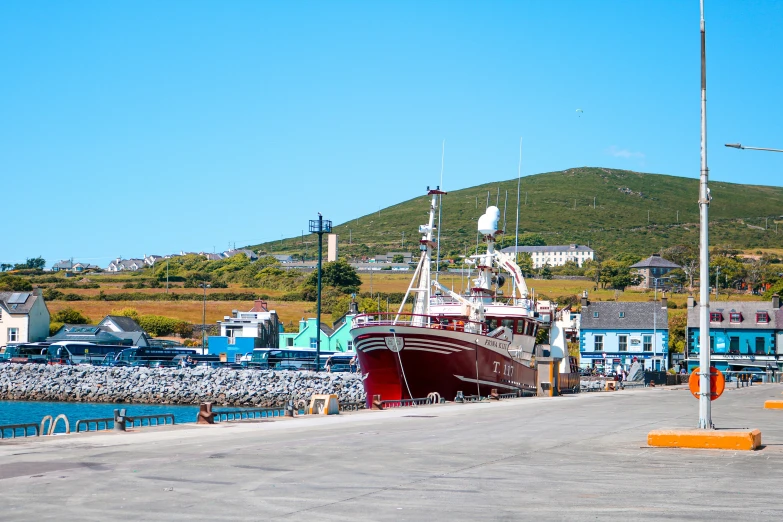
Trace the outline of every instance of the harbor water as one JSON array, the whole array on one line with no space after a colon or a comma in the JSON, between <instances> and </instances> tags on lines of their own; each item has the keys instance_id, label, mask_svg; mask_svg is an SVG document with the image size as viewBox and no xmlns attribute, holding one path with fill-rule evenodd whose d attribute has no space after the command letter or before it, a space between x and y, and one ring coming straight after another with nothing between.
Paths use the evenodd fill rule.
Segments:
<instances>
[{"instance_id":1,"label":"harbor water","mask_svg":"<svg viewBox=\"0 0 783 522\"><path fill-rule=\"evenodd\" d=\"M188 405L184 406L139 404L59 402L15 401L0 401L0 426L12 424L33 423L40 423L43 418L48 415L55 417L60 414L65 414L69 421L72 430L77 420L99 418L113 418L114 409L125 408L128 416L170 413L174 415L177 424L195 422L199 409L198 405ZM65 433L65 428L61 421L57 426L55 433Z\"/></svg>"}]
</instances>

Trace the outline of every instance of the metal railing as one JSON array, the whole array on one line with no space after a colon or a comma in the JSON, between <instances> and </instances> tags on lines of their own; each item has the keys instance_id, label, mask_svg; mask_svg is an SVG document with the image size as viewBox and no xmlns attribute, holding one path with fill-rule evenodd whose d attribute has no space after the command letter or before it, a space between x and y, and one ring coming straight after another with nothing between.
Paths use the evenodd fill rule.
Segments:
<instances>
[{"instance_id":1,"label":"metal railing","mask_svg":"<svg viewBox=\"0 0 783 522\"><path fill-rule=\"evenodd\" d=\"M284 416L285 412L285 408L254 408L252 409L241 409L217 411L213 410L215 422L224 422L249 419L280 417Z\"/></svg>"},{"instance_id":2,"label":"metal railing","mask_svg":"<svg viewBox=\"0 0 783 522\"><path fill-rule=\"evenodd\" d=\"M362 410L366 408L365 402L361 401L355 402L347 402L339 403L339 409L342 413L342 411L357 411Z\"/></svg>"},{"instance_id":3,"label":"metal railing","mask_svg":"<svg viewBox=\"0 0 783 522\"><path fill-rule=\"evenodd\" d=\"M36 423L25 423L23 424L13 424L0 426L0 439L11 438L17 438L17 436L23 437L40 436L39 425ZM31 428L35 432L32 434L28 433ZM18 435L18 430L22 430L21 435ZM6 436L6 432L10 432L10 436Z\"/></svg>"},{"instance_id":4,"label":"metal railing","mask_svg":"<svg viewBox=\"0 0 783 522\"><path fill-rule=\"evenodd\" d=\"M144 427L146 422L146 426L175 425L175 418L174 414L163 413L165 414L146 415L140 416L126 417L126 423L131 427Z\"/></svg>"},{"instance_id":5,"label":"metal railing","mask_svg":"<svg viewBox=\"0 0 783 522\"><path fill-rule=\"evenodd\" d=\"M114 418L98 418L94 419L84 419L76 421L74 430L77 434L81 431L83 431L79 428L85 427L84 432L95 431L100 431L109 430L113 428ZM94 430L89 429L91 425L96 425ZM104 425L103 429L100 428L100 424Z\"/></svg>"},{"instance_id":6,"label":"metal railing","mask_svg":"<svg viewBox=\"0 0 783 522\"><path fill-rule=\"evenodd\" d=\"M124 417L126 427L150 427L175 424L175 419L173 414L164 413L164 414L129 416ZM114 429L116 418L105 418L83 419L77 421L75 425L75 432L105 431Z\"/></svg>"},{"instance_id":7,"label":"metal railing","mask_svg":"<svg viewBox=\"0 0 783 522\"><path fill-rule=\"evenodd\" d=\"M381 403L383 408L402 407L414 406L427 405L433 404L433 399L429 397L424 398L403 399L395 400L382 400Z\"/></svg>"}]
</instances>

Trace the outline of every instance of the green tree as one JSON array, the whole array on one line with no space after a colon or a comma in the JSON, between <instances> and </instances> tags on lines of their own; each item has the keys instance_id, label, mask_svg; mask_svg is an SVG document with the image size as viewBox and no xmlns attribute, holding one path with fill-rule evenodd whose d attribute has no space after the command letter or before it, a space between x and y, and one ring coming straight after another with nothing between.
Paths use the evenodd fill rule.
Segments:
<instances>
[{"instance_id":1,"label":"green tree","mask_svg":"<svg viewBox=\"0 0 783 522\"><path fill-rule=\"evenodd\" d=\"M540 270L539 274L542 279L551 279L553 278L551 269L550 268L548 264L545 264Z\"/></svg>"},{"instance_id":2,"label":"green tree","mask_svg":"<svg viewBox=\"0 0 783 522\"><path fill-rule=\"evenodd\" d=\"M91 320L80 312L70 307L66 307L51 316L50 322L55 322L67 324L90 324Z\"/></svg>"},{"instance_id":3,"label":"green tree","mask_svg":"<svg viewBox=\"0 0 783 522\"><path fill-rule=\"evenodd\" d=\"M669 329L669 351L672 353L684 353L686 341L687 311L683 313L674 314L670 315L668 323Z\"/></svg>"},{"instance_id":4,"label":"green tree","mask_svg":"<svg viewBox=\"0 0 783 522\"><path fill-rule=\"evenodd\" d=\"M403 263L404 261L404 256L401 254L397 254L393 256L392 262L395 263Z\"/></svg>"},{"instance_id":5,"label":"green tree","mask_svg":"<svg viewBox=\"0 0 783 522\"><path fill-rule=\"evenodd\" d=\"M1 263L3 264L0 264L0 271L5 272L11 269L14 266L11 264L5 263Z\"/></svg>"},{"instance_id":6,"label":"green tree","mask_svg":"<svg viewBox=\"0 0 783 522\"><path fill-rule=\"evenodd\" d=\"M0 278L0 291L13 291L17 292L32 291L34 286L26 279L18 276L14 276L3 274Z\"/></svg>"},{"instance_id":7,"label":"green tree","mask_svg":"<svg viewBox=\"0 0 783 522\"><path fill-rule=\"evenodd\" d=\"M348 294L357 292L362 282L355 269L343 259L332 262L328 262L323 265L322 272L322 284L325 286L331 286L337 288L344 293ZM306 285L315 288L317 284L317 271L313 271L306 281Z\"/></svg>"}]
</instances>

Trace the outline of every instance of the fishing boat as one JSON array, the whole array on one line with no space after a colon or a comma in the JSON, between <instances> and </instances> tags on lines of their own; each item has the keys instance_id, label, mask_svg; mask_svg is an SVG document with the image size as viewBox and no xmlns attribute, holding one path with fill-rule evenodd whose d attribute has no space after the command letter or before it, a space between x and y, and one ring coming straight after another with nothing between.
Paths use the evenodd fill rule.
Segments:
<instances>
[{"instance_id":1,"label":"fishing boat","mask_svg":"<svg viewBox=\"0 0 783 522\"><path fill-rule=\"evenodd\" d=\"M427 187L430 204L428 223L419 227L421 257L400 308L396 313L361 314L354 319L351 337L358 357L369 408L375 395L383 401L402 401L437 396L447 400L454 400L458 394L487 397L494 388L500 394L535 390L536 373L531 363L540 322L523 276L514 255L495 250L500 210L490 205L478 220L478 230L486 244L486 253L470 256L472 278L470 288L462 293L453 292L432 276L435 222L439 199L447 193ZM509 277L512 289L507 297L502 288ZM409 296L413 298L412 312L403 311Z\"/></svg>"}]
</instances>

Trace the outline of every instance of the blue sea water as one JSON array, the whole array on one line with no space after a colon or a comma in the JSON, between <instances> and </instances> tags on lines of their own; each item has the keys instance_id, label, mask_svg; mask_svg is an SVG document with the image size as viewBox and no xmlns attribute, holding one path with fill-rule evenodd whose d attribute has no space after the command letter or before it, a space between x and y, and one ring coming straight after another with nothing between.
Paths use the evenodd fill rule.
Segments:
<instances>
[{"instance_id":1,"label":"blue sea water","mask_svg":"<svg viewBox=\"0 0 783 522\"><path fill-rule=\"evenodd\" d=\"M99 418L111 418L115 409L125 408L128 416L173 413L177 424L195 422L199 409L198 405L159 405L137 404L95 403L63 402L10 401L0 401L0 426L12 424L31 423L39 423L47 415L54 417L60 414L65 414L68 419L72 430L77 420ZM60 421L55 431L57 433L65 433L64 424Z\"/></svg>"}]
</instances>

